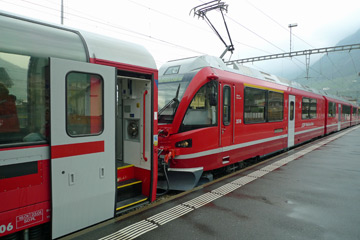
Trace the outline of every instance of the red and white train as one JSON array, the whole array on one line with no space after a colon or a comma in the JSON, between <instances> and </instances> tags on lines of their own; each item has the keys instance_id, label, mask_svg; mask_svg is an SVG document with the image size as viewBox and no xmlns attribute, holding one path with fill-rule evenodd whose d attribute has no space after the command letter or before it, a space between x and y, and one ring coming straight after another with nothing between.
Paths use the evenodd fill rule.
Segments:
<instances>
[{"instance_id":1,"label":"red and white train","mask_svg":"<svg viewBox=\"0 0 360 240\"><path fill-rule=\"evenodd\" d=\"M21 239L57 238L108 219L132 207L155 200L157 188L166 184L162 179L158 185L158 166L164 167L169 179L169 188L182 190L194 187L203 175L246 159L265 155L289 148L314 138L360 123L359 108L343 100L286 81L271 75L236 65L231 69L218 58L206 56L169 62L159 69L160 81L154 59L144 47L138 45L56 25L48 24L0 12L0 238ZM158 153L162 160L158 165Z\"/></svg>"},{"instance_id":2,"label":"red and white train","mask_svg":"<svg viewBox=\"0 0 360 240\"><path fill-rule=\"evenodd\" d=\"M306 87L266 73L235 64L228 67L220 58L206 56L171 61L162 66L159 70L159 118L158 122L159 134L159 148L162 152L161 159L169 164L164 176L168 178L167 182L163 179L158 181L159 187L180 190L190 189L197 185L201 176L211 177L212 171L226 166L230 167L243 160L267 155L278 151L285 150L310 140L360 123L359 108L349 102Z\"/></svg>"},{"instance_id":3,"label":"red and white train","mask_svg":"<svg viewBox=\"0 0 360 240\"><path fill-rule=\"evenodd\" d=\"M156 197L157 175L157 83L158 73L154 59L146 49L138 45L68 28L47 24L0 12L0 211L0 237L5 236L9 239L43 239L47 229L51 229L51 238L57 238L113 217L121 211L139 203L154 201Z\"/></svg>"}]
</instances>

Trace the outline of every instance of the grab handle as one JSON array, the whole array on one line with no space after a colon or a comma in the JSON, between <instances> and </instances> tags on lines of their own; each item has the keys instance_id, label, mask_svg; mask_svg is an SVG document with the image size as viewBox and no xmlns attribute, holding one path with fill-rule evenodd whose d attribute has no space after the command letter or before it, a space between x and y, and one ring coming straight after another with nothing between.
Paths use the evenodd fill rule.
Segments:
<instances>
[{"instance_id":1,"label":"grab handle","mask_svg":"<svg viewBox=\"0 0 360 240\"><path fill-rule=\"evenodd\" d=\"M145 155L145 129L146 119L145 115L146 111L145 105L146 107L146 98L145 98L148 93L148 92L146 89L143 95L143 158L146 162L148 160L146 156Z\"/></svg>"}]
</instances>

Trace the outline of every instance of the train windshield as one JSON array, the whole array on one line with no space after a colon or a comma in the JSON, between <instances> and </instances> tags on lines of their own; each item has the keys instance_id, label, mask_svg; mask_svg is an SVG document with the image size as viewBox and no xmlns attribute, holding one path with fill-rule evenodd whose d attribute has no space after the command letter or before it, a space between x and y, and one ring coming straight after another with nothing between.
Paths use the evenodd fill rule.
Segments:
<instances>
[{"instance_id":1,"label":"train windshield","mask_svg":"<svg viewBox=\"0 0 360 240\"><path fill-rule=\"evenodd\" d=\"M172 123L174 117L178 106L183 96L186 89L193 78L198 71L188 73L182 74L166 74L159 77L158 96L159 118L158 123Z\"/></svg>"}]
</instances>

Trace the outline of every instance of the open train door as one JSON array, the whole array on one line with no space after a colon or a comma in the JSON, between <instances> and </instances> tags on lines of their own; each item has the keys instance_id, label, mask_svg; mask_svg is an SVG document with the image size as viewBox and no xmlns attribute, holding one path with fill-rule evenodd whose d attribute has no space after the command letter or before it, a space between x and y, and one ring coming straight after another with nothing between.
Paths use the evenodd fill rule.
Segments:
<instances>
[{"instance_id":1,"label":"open train door","mask_svg":"<svg viewBox=\"0 0 360 240\"><path fill-rule=\"evenodd\" d=\"M51 154L52 230L52 238L56 238L105 220L114 216L115 194L116 187L115 172L115 86L116 68L80 62L50 58L50 107Z\"/></svg>"},{"instance_id":2,"label":"open train door","mask_svg":"<svg viewBox=\"0 0 360 240\"><path fill-rule=\"evenodd\" d=\"M294 146L295 134L295 96L293 95L289 95L288 118L288 148Z\"/></svg>"}]
</instances>

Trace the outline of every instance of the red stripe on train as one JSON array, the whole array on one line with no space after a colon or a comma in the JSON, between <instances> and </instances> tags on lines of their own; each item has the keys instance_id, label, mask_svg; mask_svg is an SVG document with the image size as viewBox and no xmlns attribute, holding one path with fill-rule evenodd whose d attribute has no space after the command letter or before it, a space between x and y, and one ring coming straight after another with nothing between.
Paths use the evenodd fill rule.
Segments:
<instances>
[{"instance_id":1,"label":"red stripe on train","mask_svg":"<svg viewBox=\"0 0 360 240\"><path fill-rule=\"evenodd\" d=\"M75 156L89 154L101 152L104 152L104 141L97 141L95 142L77 143L73 144L69 144L53 146L51 148L51 159L60 158Z\"/></svg>"}]
</instances>

